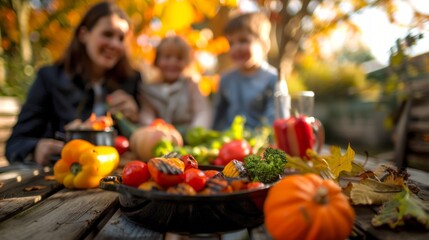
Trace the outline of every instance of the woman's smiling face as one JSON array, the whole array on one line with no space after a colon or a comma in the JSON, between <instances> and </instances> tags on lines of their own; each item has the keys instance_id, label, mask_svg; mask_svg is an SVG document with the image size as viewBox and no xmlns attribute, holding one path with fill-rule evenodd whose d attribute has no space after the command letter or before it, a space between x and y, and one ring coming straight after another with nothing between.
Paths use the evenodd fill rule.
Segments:
<instances>
[{"instance_id":1,"label":"woman's smiling face","mask_svg":"<svg viewBox=\"0 0 429 240\"><path fill-rule=\"evenodd\" d=\"M127 21L116 15L113 15L100 18L94 27L90 30L86 28L82 28L80 31L79 40L85 45L88 56L92 63L92 73L98 75L103 75L108 70L113 68L124 54L125 50L125 38L129 30L129 25Z\"/></svg>"}]
</instances>

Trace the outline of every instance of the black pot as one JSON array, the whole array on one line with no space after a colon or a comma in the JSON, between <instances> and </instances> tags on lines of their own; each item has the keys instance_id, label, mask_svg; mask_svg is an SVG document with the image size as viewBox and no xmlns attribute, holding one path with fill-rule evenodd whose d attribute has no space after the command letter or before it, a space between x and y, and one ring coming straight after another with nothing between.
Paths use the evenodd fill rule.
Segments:
<instances>
[{"instance_id":1,"label":"black pot","mask_svg":"<svg viewBox=\"0 0 429 240\"><path fill-rule=\"evenodd\" d=\"M95 145L100 146L114 146L115 132L113 128L108 128L110 129L100 130L89 130L81 129L67 130L65 133L65 142L67 142L74 139L82 139L90 142Z\"/></svg>"},{"instance_id":2,"label":"black pot","mask_svg":"<svg viewBox=\"0 0 429 240\"><path fill-rule=\"evenodd\" d=\"M172 232L184 234L213 233L220 233L256 227L264 223L263 205L271 185L259 189L243 190L237 192L212 195L198 195L194 196L180 195L176 195L162 191L146 191L133 187L122 184L120 176L109 176L101 180L100 187L103 189L120 193L119 198L122 213L131 220L147 228L161 232ZM199 167L203 169L209 169L202 166Z\"/></svg>"}]
</instances>

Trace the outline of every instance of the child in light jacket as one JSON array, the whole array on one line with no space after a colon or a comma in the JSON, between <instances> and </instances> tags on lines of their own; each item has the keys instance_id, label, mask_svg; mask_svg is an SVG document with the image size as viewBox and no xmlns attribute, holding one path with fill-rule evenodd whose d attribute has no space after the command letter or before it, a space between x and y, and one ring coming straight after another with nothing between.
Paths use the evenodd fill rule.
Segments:
<instances>
[{"instance_id":1,"label":"child in light jacket","mask_svg":"<svg viewBox=\"0 0 429 240\"><path fill-rule=\"evenodd\" d=\"M192 50L186 40L179 36L170 36L164 38L157 47L154 65L159 71L160 79L159 81L148 83L144 83L142 88L143 94L141 105L142 105L142 110L140 114L140 120L142 125L148 125L156 118L160 118L173 125L184 135L189 128L198 127L211 128L211 105L207 98L201 94L197 83L184 73L190 65L192 60Z\"/></svg>"}]
</instances>

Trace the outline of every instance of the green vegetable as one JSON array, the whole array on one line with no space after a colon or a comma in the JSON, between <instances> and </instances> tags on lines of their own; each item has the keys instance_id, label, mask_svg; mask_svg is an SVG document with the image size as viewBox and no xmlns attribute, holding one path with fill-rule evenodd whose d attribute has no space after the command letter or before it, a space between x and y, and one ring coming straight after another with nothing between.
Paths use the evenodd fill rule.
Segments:
<instances>
[{"instance_id":1,"label":"green vegetable","mask_svg":"<svg viewBox=\"0 0 429 240\"><path fill-rule=\"evenodd\" d=\"M171 141L165 140L161 140L153 147L152 152L153 156L159 157L171 152L174 150L174 147Z\"/></svg>"},{"instance_id":2,"label":"green vegetable","mask_svg":"<svg viewBox=\"0 0 429 240\"><path fill-rule=\"evenodd\" d=\"M238 115L234 118L234 119L230 127L230 128L223 132L223 136L225 137L229 137L231 139L235 139L240 140L244 138L245 126L245 124L246 120L244 116Z\"/></svg>"},{"instance_id":3,"label":"green vegetable","mask_svg":"<svg viewBox=\"0 0 429 240\"><path fill-rule=\"evenodd\" d=\"M245 164L250 176L253 181L259 181L265 183L272 183L280 179L278 178L284 171L285 166L287 162L286 155L284 151L278 149L270 148L266 148L264 152L262 157L259 155L253 154L245 157L244 160Z\"/></svg>"},{"instance_id":4,"label":"green vegetable","mask_svg":"<svg viewBox=\"0 0 429 240\"><path fill-rule=\"evenodd\" d=\"M207 143L217 139L221 136L221 133L217 131L200 127L195 127L188 130L185 136L185 140L187 144L188 145L195 146Z\"/></svg>"}]
</instances>

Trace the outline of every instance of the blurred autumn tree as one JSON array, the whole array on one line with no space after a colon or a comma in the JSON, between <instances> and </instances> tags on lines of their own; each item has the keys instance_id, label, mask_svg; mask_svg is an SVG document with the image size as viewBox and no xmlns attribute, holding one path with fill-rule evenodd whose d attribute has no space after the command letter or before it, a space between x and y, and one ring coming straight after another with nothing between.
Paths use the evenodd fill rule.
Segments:
<instances>
[{"instance_id":1,"label":"blurred autumn tree","mask_svg":"<svg viewBox=\"0 0 429 240\"><path fill-rule=\"evenodd\" d=\"M228 44L222 36L222 29L229 16L244 6L267 12L273 24L272 50L269 57L271 63L279 69L281 79L289 79L294 69L298 53L305 51L316 58L322 55L322 48L320 43L336 29L342 25L354 31L360 31L350 20L351 16L365 8L376 7L384 10L392 22L396 21L397 1L407 2L412 0L253 0L116 0L117 4L127 11L133 23L132 55L136 62L146 61L150 63L153 58L154 48L161 37L171 33L180 34L186 37L195 49L198 62L197 69L202 72L213 67L214 57L220 56L228 50ZM0 43L0 95L16 95L22 98L33 77L34 69L51 62L61 54L70 38L72 30L88 7L99 0L76 0L72 1L50 0L1 0L0 5ZM409 27L420 27L429 17L414 9L414 25ZM213 86L207 85L207 92L213 91ZM210 74L217 70L210 69Z\"/></svg>"}]
</instances>

